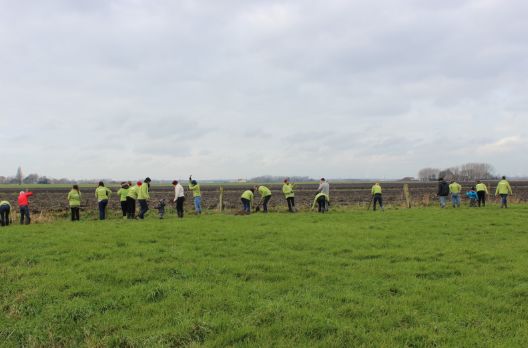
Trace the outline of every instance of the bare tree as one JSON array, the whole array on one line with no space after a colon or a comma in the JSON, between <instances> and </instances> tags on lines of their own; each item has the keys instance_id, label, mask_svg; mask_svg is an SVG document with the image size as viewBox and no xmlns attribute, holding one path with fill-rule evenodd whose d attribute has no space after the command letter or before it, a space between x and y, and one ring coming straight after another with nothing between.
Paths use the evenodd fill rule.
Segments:
<instances>
[{"instance_id":1,"label":"bare tree","mask_svg":"<svg viewBox=\"0 0 528 348\"><path fill-rule=\"evenodd\" d=\"M418 173L418 177L420 181L432 181L437 180L440 169L434 168L422 168Z\"/></svg>"},{"instance_id":2,"label":"bare tree","mask_svg":"<svg viewBox=\"0 0 528 348\"><path fill-rule=\"evenodd\" d=\"M24 179L23 175L22 168L19 166L16 173L15 178L16 182L20 185L24 184L23 183L23 179Z\"/></svg>"}]
</instances>

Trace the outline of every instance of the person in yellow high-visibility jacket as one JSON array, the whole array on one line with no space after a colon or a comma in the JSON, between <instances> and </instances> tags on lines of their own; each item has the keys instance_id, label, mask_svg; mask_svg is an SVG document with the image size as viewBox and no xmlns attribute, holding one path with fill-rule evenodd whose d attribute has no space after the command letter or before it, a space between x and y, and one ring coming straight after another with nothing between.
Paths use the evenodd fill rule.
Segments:
<instances>
[{"instance_id":1,"label":"person in yellow high-visibility jacket","mask_svg":"<svg viewBox=\"0 0 528 348\"><path fill-rule=\"evenodd\" d=\"M452 180L449 186L449 188L451 195L452 201L453 208L460 207L460 194L462 190L462 186L454 180Z\"/></svg>"},{"instance_id":2,"label":"person in yellow high-visibility jacket","mask_svg":"<svg viewBox=\"0 0 528 348\"><path fill-rule=\"evenodd\" d=\"M495 196L500 195L501 197L501 208L507 208L507 203L508 196L513 194L511 187L505 176L504 175L497 185Z\"/></svg>"},{"instance_id":3,"label":"person in yellow high-visibility jacket","mask_svg":"<svg viewBox=\"0 0 528 348\"><path fill-rule=\"evenodd\" d=\"M292 213L296 211L295 206L295 201L294 184L289 182L289 178L286 178L282 187L282 191L287 201L288 207L288 211Z\"/></svg>"},{"instance_id":4,"label":"person in yellow high-visibility jacket","mask_svg":"<svg viewBox=\"0 0 528 348\"><path fill-rule=\"evenodd\" d=\"M478 198L478 207L485 206L486 202L486 197L489 192L487 186L479 180L478 179L475 188Z\"/></svg>"},{"instance_id":5,"label":"person in yellow high-visibility jacket","mask_svg":"<svg viewBox=\"0 0 528 348\"><path fill-rule=\"evenodd\" d=\"M259 185L255 186L255 191L257 191L261 197L257 205L257 209L259 207L262 202L262 204L264 213L268 213L268 203L272 196L271 190L265 186L262 185L258 186Z\"/></svg>"},{"instance_id":6,"label":"person in yellow high-visibility jacket","mask_svg":"<svg viewBox=\"0 0 528 348\"><path fill-rule=\"evenodd\" d=\"M384 208L383 207L382 193L382 189L379 183L375 183L372 187L371 189L371 193L373 198L373 211L377 210L376 209L376 204L379 203L380 208L383 212Z\"/></svg>"}]
</instances>

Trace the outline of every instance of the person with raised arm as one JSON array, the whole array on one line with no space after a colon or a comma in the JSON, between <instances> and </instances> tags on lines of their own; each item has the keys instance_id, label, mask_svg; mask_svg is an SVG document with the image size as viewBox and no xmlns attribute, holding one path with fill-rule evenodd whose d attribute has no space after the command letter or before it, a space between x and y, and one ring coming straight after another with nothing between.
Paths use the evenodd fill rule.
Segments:
<instances>
[{"instance_id":1,"label":"person with raised arm","mask_svg":"<svg viewBox=\"0 0 528 348\"><path fill-rule=\"evenodd\" d=\"M20 224L25 224L29 225L31 221L29 205L29 199L33 194L33 193L26 189L26 191L20 191L18 198L18 202L20 215Z\"/></svg>"},{"instance_id":2,"label":"person with raised arm","mask_svg":"<svg viewBox=\"0 0 528 348\"><path fill-rule=\"evenodd\" d=\"M201 191L200 186L197 181L192 179L192 175L190 176L189 177L189 190L191 190L193 195L195 211L196 214L199 215L202 213L202 209L201 204L202 204L201 199Z\"/></svg>"}]
</instances>

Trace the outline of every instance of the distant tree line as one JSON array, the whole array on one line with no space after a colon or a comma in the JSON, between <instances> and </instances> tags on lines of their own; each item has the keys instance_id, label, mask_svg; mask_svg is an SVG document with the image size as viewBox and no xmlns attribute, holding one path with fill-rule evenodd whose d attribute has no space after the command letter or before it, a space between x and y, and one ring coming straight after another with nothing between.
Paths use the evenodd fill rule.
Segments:
<instances>
[{"instance_id":1,"label":"distant tree line","mask_svg":"<svg viewBox=\"0 0 528 348\"><path fill-rule=\"evenodd\" d=\"M306 176L292 176L290 177L286 176L282 176L262 175L264 176L260 176L249 179L250 182L267 183L276 183L281 182L286 178L290 178L288 179L292 182L306 182L315 181L314 179Z\"/></svg>"},{"instance_id":2,"label":"distant tree line","mask_svg":"<svg viewBox=\"0 0 528 348\"><path fill-rule=\"evenodd\" d=\"M458 166L452 167L446 169L432 168L423 168L418 173L418 177L420 181L434 181L443 178L446 180L456 179L462 181L487 180L497 179L497 177L494 173L494 169L492 165L485 163L469 163Z\"/></svg>"}]
</instances>

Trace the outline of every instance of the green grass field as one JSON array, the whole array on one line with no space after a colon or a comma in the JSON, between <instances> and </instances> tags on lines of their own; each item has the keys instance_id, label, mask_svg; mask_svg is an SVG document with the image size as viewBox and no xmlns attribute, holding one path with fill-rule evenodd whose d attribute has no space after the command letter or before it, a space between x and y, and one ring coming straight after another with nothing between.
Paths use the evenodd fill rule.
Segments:
<instances>
[{"instance_id":1,"label":"green grass field","mask_svg":"<svg viewBox=\"0 0 528 348\"><path fill-rule=\"evenodd\" d=\"M177 220L174 216L160 222L152 216L147 221L83 221L0 228L0 341L2 346L85 346L146 347L211 346L356 347L360 346L409 347L520 347L528 345L528 243L527 228L528 206L518 206L505 211L497 208L446 210L431 208L380 212L344 211L321 215L314 213L254 215L250 216L208 215Z\"/></svg>"}]
</instances>

